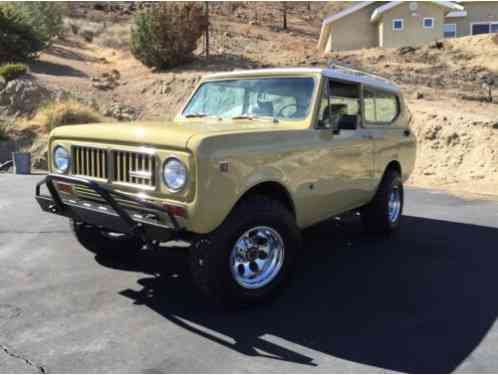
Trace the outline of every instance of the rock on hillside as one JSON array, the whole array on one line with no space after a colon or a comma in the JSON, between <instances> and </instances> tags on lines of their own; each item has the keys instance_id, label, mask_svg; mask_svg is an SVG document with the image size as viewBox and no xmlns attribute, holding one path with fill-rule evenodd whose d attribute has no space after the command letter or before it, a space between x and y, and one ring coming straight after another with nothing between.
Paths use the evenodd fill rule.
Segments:
<instances>
[{"instance_id":1,"label":"rock on hillside","mask_svg":"<svg viewBox=\"0 0 498 375\"><path fill-rule=\"evenodd\" d=\"M39 106L51 98L51 94L49 90L39 84L34 80L30 78L20 78L7 82L9 83L0 83L0 117L15 117L31 115Z\"/></svg>"}]
</instances>

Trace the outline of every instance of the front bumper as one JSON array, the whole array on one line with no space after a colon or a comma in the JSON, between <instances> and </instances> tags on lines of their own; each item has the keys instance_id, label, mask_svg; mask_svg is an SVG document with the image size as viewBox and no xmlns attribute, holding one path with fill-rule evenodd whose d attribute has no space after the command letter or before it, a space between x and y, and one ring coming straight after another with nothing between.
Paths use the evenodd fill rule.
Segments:
<instances>
[{"instance_id":1,"label":"front bumper","mask_svg":"<svg viewBox=\"0 0 498 375\"><path fill-rule=\"evenodd\" d=\"M44 211L63 216L113 232L130 234L140 237L145 243L163 242L171 239L183 229L178 219L163 206L146 201L138 197L111 190L93 181L78 177L50 174L37 184L35 198L40 206ZM81 199L75 195L67 195L58 191L54 185L58 182L71 185L82 185L96 192L105 203ZM138 208L130 209L117 202L116 198L121 198L134 203ZM42 195L40 192L43 185L47 186L49 195Z\"/></svg>"}]
</instances>

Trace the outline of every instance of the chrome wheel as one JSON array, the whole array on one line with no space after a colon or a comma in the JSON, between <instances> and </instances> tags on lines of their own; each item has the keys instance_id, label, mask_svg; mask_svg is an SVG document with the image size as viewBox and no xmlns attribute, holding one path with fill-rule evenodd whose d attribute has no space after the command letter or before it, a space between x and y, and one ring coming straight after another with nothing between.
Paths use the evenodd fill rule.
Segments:
<instances>
[{"instance_id":1,"label":"chrome wheel","mask_svg":"<svg viewBox=\"0 0 498 375\"><path fill-rule=\"evenodd\" d=\"M284 259L284 243L279 233L270 227L260 226L251 229L245 232L236 242L231 252L230 259L230 266L231 272L236 282L241 286L248 289L257 289L263 287L271 282L278 274L282 267Z\"/></svg>"},{"instance_id":2,"label":"chrome wheel","mask_svg":"<svg viewBox=\"0 0 498 375\"><path fill-rule=\"evenodd\" d=\"M398 221L401 211L401 194L399 186L395 186L390 194L388 204L388 212L389 220L392 224Z\"/></svg>"}]
</instances>

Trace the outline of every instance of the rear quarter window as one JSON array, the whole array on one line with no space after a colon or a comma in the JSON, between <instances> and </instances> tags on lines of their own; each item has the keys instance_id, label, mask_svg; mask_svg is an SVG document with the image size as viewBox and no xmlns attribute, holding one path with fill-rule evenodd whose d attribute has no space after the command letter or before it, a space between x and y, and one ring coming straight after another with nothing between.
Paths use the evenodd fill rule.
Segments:
<instances>
[{"instance_id":1,"label":"rear quarter window","mask_svg":"<svg viewBox=\"0 0 498 375\"><path fill-rule=\"evenodd\" d=\"M376 118L377 122L386 123L390 123L397 117L399 109L398 100L396 96L388 94L376 94Z\"/></svg>"},{"instance_id":2,"label":"rear quarter window","mask_svg":"<svg viewBox=\"0 0 498 375\"><path fill-rule=\"evenodd\" d=\"M377 125L389 125L394 121L399 114L400 110L399 98L394 94L371 90L369 89L365 89L364 94L364 101L365 121L370 124Z\"/></svg>"}]
</instances>

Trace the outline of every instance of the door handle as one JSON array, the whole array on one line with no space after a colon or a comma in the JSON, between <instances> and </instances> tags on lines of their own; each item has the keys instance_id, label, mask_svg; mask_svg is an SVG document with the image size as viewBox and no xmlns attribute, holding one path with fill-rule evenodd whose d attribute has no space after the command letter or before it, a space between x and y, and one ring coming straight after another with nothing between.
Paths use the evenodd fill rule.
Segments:
<instances>
[{"instance_id":1,"label":"door handle","mask_svg":"<svg viewBox=\"0 0 498 375\"><path fill-rule=\"evenodd\" d=\"M366 135L362 135L363 140L364 139L371 140L373 139L373 136L370 134L364 134Z\"/></svg>"}]
</instances>

